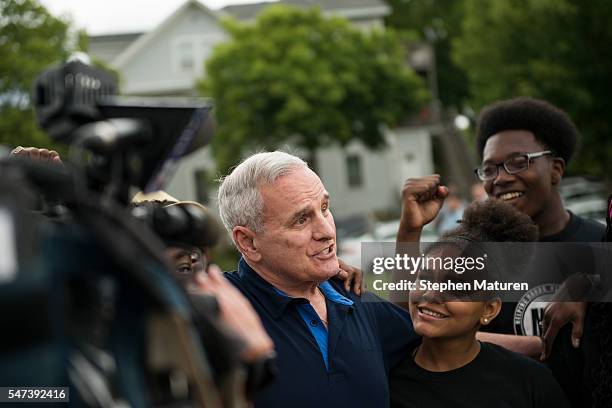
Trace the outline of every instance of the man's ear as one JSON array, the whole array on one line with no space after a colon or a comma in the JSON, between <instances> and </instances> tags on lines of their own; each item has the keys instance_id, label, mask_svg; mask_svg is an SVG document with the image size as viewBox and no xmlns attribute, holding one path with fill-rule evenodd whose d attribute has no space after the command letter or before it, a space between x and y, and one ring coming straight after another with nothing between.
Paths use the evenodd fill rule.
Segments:
<instances>
[{"instance_id":1,"label":"man's ear","mask_svg":"<svg viewBox=\"0 0 612 408\"><path fill-rule=\"evenodd\" d=\"M481 325L487 325L492 322L494 318L498 315L501 309L501 298L496 298L485 302L484 309L480 321Z\"/></svg>"},{"instance_id":2,"label":"man's ear","mask_svg":"<svg viewBox=\"0 0 612 408\"><path fill-rule=\"evenodd\" d=\"M551 181L553 185L558 185L560 182L563 176L566 164L564 159L560 157L554 157L552 163L552 168Z\"/></svg>"},{"instance_id":3,"label":"man's ear","mask_svg":"<svg viewBox=\"0 0 612 408\"><path fill-rule=\"evenodd\" d=\"M246 227L240 226L236 226L232 231L233 239L238 249L242 254L245 258L253 262L257 262L261 259L261 255L257 249L254 240L256 233Z\"/></svg>"}]
</instances>

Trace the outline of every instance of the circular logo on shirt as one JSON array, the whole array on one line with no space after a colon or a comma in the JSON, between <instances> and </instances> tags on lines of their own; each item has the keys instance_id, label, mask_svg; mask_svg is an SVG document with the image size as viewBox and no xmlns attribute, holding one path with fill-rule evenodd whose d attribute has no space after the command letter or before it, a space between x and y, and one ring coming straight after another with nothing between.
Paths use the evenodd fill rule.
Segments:
<instances>
[{"instance_id":1,"label":"circular logo on shirt","mask_svg":"<svg viewBox=\"0 0 612 408\"><path fill-rule=\"evenodd\" d=\"M535 286L523 295L517 305L514 312L514 331L516 335L538 336L542 336L540 322L542 322L544 317L544 311L560 284L552 283Z\"/></svg>"}]
</instances>

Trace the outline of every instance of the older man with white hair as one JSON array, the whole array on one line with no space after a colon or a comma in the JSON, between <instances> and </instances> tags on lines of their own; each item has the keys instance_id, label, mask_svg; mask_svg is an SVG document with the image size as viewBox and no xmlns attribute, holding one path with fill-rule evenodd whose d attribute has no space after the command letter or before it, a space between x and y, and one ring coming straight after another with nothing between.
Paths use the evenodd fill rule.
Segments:
<instances>
[{"instance_id":1,"label":"older man with white hair","mask_svg":"<svg viewBox=\"0 0 612 408\"><path fill-rule=\"evenodd\" d=\"M336 253L336 229L330 207L330 197L318 176L298 157L278 151L256 154L248 158L223 180L219 192L219 207L222 220L242 256L236 271L226 275L250 300L277 347L279 374L272 384L255 398L255 407L384 407L389 405L388 372L405 355L415 338L409 315L398 307L367 294L360 298L330 279L338 273L339 265Z\"/></svg>"}]
</instances>

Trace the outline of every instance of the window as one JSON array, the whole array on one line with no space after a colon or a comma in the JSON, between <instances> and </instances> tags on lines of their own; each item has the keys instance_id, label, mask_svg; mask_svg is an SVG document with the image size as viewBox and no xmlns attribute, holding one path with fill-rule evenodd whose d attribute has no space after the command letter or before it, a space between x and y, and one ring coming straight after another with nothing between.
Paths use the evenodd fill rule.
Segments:
<instances>
[{"instance_id":1,"label":"window","mask_svg":"<svg viewBox=\"0 0 612 408\"><path fill-rule=\"evenodd\" d=\"M193 47L192 43L188 42L183 42L178 45L178 55L179 67L181 71L186 72L190 72L194 71L195 64L194 57Z\"/></svg>"},{"instance_id":2,"label":"window","mask_svg":"<svg viewBox=\"0 0 612 408\"><path fill-rule=\"evenodd\" d=\"M361 157L354 155L348 155L346 159L348 182L349 187L354 188L361 187L363 183L362 172L362 168Z\"/></svg>"},{"instance_id":3,"label":"window","mask_svg":"<svg viewBox=\"0 0 612 408\"><path fill-rule=\"evenodd\" d=\"M175 37L172 42L172 64L174 73L192 76L203 74L204 62L209 56L214 46L225 38L222 34L214 32L210 33L191 35L183 35Z\"/></svg>"}]
</instances>

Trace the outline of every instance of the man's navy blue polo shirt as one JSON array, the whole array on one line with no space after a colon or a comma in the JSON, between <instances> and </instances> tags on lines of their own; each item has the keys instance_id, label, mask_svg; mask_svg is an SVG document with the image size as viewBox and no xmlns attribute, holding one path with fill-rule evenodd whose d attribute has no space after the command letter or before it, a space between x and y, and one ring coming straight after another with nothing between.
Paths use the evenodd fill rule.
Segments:
<instances>
[{"instance_id":1,"label":"man's navy blue polo shirt","mask_svg":"<svg viewBox=\"0 0 612 408\"><path fill-rule=\"evenodd\" d=\"M388 372L410 351L410 346L416 339L408 312L388 302L381 301L372 294L367 293L360 298L352 293L347 293L341 285L330 281L333 288L343 296L353 301L352 305L326 300L328 316L328 370L325 365L318 343L295 306L308 300L284 296L262 278L241 258L238 271L225 274L227 278L244 293L258 313L266 330L274 341L278 358L279 374L273 383L255 397L255 407L312 407L316 408L331 407L335 408L354 407L382 408L389 406Z\"/></svg>"}]
</instances>

